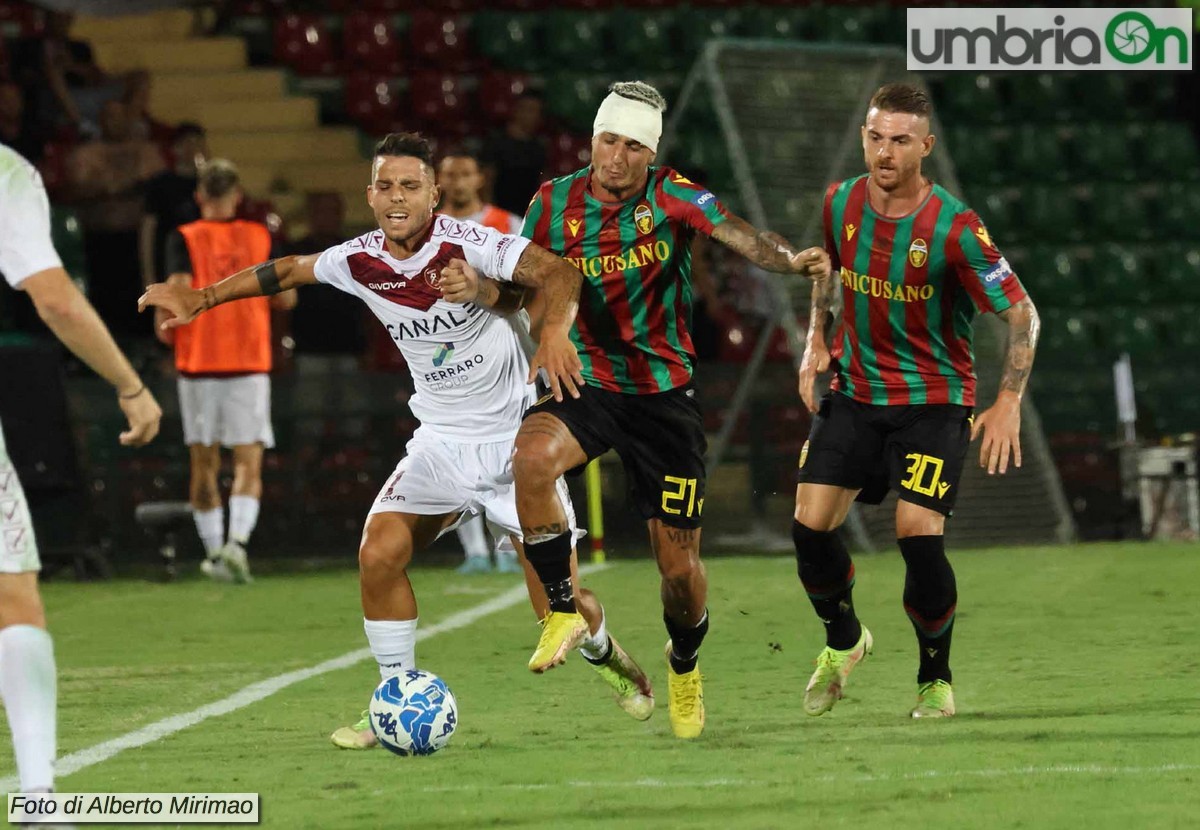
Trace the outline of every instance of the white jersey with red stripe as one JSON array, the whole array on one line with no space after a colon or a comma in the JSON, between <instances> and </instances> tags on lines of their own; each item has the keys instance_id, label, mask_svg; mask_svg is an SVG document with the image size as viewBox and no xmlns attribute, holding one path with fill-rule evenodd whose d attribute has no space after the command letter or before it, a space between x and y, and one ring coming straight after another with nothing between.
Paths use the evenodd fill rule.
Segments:
<instances>
[{"instance_id":1,"label":"white jersey with red stripe","mask_svg":"<svg viewBox=\"0 0 1200 830\"><path fill-rule=\"evenodd\" d=\"M455 441L474 443L494 442L514 438L525 410L535 400L536 388L526 383L530 358L522 341L522 328L527 337L527 318L524 313L505 318L472 304L453 304L443 299L438 286L441 272L453 258L463 259L484 276L508 282L529 240L435 213L428 239L413 256L398 260L388 252L382 230L373 231L322 252L315 266L316 279L362 299L386 328L408 364L416 389L409 406L426 430Z\"/></svg>"}]
</instances>

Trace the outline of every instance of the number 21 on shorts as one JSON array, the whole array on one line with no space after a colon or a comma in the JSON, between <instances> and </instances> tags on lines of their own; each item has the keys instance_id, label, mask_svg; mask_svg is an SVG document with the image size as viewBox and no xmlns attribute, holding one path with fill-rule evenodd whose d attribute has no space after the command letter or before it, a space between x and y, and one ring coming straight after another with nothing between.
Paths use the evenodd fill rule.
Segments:
<instances>
[{"instance_id":1,"label":"number 21 on shorts","mask_svg":"<svg viewBox=\"0 0 1200 830\"><path fill-rule=\"evenodd\" d=\"M673 515L682 515L689 518L701 515L704 499L697 497L697 479L669 476L664 476L664 482L665 486L662 494L662 510L666 513Z\"/></svg>"}]
</instances>

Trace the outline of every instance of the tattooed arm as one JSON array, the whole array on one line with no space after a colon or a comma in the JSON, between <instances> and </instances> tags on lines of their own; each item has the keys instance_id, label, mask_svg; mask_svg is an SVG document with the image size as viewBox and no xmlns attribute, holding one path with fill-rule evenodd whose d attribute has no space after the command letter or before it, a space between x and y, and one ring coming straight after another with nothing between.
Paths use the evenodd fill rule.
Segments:
<instances>
[{"instance_id":1,"label":"tattooed arm","mask_svg":"<svg viewBox=\"0 0 1200 830\"><path fill-rule=\"evenodd\" d=\"M829 255L821 247L813 247L799 251L779 235L770 232L760 231L743 219L732 214L713 230L712 238L731 248L762 269L778 273L795 273L816 280L827 279L831 270Z\"/></svg>"},{"instance_id":2,"label":"tattooed arm","mask_svg":"<svg viewBox=\"0 0 1200 830\"><path fill-rule=\"evenodd\" d=\"M1020 467L1022 463L1019 435L1020 427L1020 403L1033 364L1040 327L1040 319L1032 300L1027 296L998 315L1008 324L1008 339L1000 387L995 404L975 418L971 435L972 441L980 432L984 435L980 453L980 466L987 468L989 475L998 472L1003 474L1007 471L1010 449L1015 466Z\"/></svg>"},{"instance_id":3,"label":"tattooed arm","mask_svg":"<svg viewBox=\"0 0 1200 830\"><path fill-rule=\"evenodd\" d=\"M439 285L442 295L447 301L460 304L473 303L501 315L512 314L526 306L532 293L526 286L511 282L499 281L482 275L466 261L457 258L451 260L448 266L442 270Z\"/></svg>"},{"instance_id":4,"label":"tattooed arm","mask_svg":"<svg viewBox=\"0 0 1200 830\"><path fill-rule=\"evenodd\" d=\"M248 268L202 289L194 289L178 281L151 285L138 301L139 312L151 306L166 310L167 318L160 324L164 330L187 324L201 313L217 305L237 299L260 296L273 296L300 286L317 282L314 270L318 255L288 256Z\"/></svg>"},{"instance_id":5,"label":"tattooed arm","mask_svg":"<svg viewBox=\"0 0 1200 830\"><path fill-rule=\"evenodd\" d=\"M833 318L839 283L831 278L813 283L812 290L809 325L806 338L806 344L799 373L799 392L806 407L811 413L816 413L818 408L815 387L817 375L827 370L830 364L830 354L826 341L826 332Z\"/></svg>"},{"instance_id":6,"label":"tattooed arm","mask_svg":"<svg viewBox=\"0 0 1200 830\"><path fill-rule=\"evenodd\" d=\"M577 313L583 277L579 270L566 261L534 243L530 243L522 253L513 272L513 282L537 292L543 309L537 352L532 356L528 382L533 383L540 367L546 370L555 399L561 401L563 387L572 397L579 398L578 387L583 386L582 364L569 334Z\"/></svg>"}]
</instances>

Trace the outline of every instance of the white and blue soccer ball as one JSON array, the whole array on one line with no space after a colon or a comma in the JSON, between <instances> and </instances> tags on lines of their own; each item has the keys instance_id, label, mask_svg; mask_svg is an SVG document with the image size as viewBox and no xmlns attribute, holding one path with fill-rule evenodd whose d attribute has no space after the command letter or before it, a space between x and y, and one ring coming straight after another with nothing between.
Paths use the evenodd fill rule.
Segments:
<instances>
[{"instance_id":1,"label":"white and blue soccer ball","mask_svg":"<svg viewBox=\"0 0 1200 830\"><path fill-rule=\"evenodd\" d=\"M457 727L457 710L455 698L443 681L432 673L411 668L382 681L373 693L369 707L369 717L371 728L382 746L395 753L403 756L431 754L446 746Z\"/></svg>"}]
</instances>

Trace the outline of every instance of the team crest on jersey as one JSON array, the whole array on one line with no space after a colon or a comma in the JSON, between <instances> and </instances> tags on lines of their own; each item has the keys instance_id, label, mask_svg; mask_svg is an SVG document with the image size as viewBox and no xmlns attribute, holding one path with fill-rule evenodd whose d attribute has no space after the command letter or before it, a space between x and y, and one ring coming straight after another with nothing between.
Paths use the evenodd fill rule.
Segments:
<instances>
[{"instance_id":1,"label":"team crest on jersey","mask_svg":"<svg viewBox=\"0 0 1200 830\"><path fill-rule=\"evenodd\" d=\"M844 229L845 237L847 242L851 241L858 227L852 223L847 223L844 225Z\"/></svg>"},{"instance_id":2,"label":"team crest on jersey","mask_svg":"<svg viewBox=\"0 0 1200 830\"><path fill-rule=\"evenodd\" d=\"M981 223L978 228L973 229L974 234L982 244L989 248L993 248L995 247L986 228Z\"/></svg>"},{"instance_id":3,"label":"team crest on jersey","mask_svg":"<svg viewBox=\"0 0 1200 830\"><path fill-rule=\"evenodd\" d=\"M910 264L915 268L920 268L925 264L928 258L928 246L925 240L921 238L917 238L912 241L909 249L908 256Z\"/></svg>"},{"instance_id":4,"label":"team crest on jersey","mask_svg":"<svg viewBox=\"0 0 1200 830\"><path fill-rule=\"evenodd\" d=\"M423 277L428 284L434 288L439 288L441 276L440 271L436 268L431 267L426 269L423 273Z\"/></svg>"},{"instance_id":5,"label":"team crest on jersey","mask_svg":"<svg viewBox=\"0 0 1200 830\"><path fill-rule=\"evenodd\" d=\"M577 236L579 232L582 222L579 220L572 220L574 219L565 221L572 236Z\"/></svg>"},{"instance_id":6,"label":"team crest on jersey","mask_svg":"<svg viewBox=\"0 0 1200 830\"><path fill-rule=\"evenodd\" d=\"M806 462L809 450L810 443L806 440L802 447L799 457L798 468L803 468Z\"/></svg>"},{"instance_id":7,"label":"team crest on jersey","mask_svg":"<svg viewBox=\"0 0 1200 830\"><path fill-rule=\"evenodd\" d=\"M652 213L648 205L643 203L638 205L634 213L634 220L639 233L644 234L649 234L653 229L653 220Z\"/></svg>"}]
</instances>

